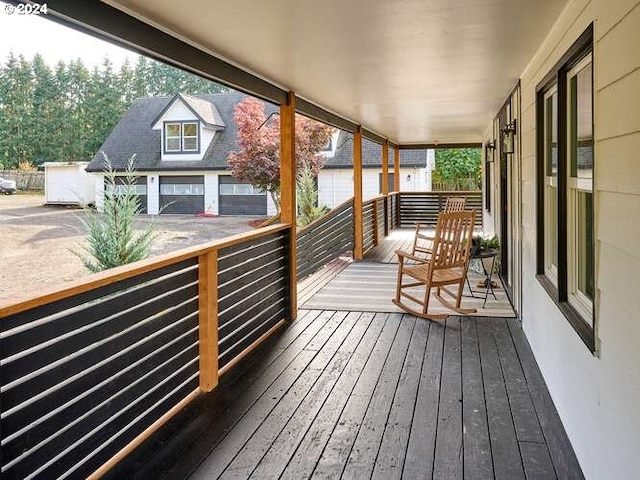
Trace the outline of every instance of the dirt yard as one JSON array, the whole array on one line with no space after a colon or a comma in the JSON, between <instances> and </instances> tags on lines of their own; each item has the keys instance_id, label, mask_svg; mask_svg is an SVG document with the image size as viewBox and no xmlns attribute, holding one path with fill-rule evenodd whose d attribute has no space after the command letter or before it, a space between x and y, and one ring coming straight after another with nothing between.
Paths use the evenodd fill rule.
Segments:
<instances>
[{"instance_id":1,"label":"dirt yard","mask_svg":"<svg viewBox=\"0 0 640 480\"><path fill-rule=\"evenodd\" d=\"M44 197L40 195L0 195L0 300L15 299L58 287L63 283L90 275L73 251L82 251L83 232L80 220L85 213L80 209L55 206L44 206ZM159 237L152 250L152 255L161 254L251 230L249 223L254 217L213 217L201 218L190 215L149 216L141 215L138 224L142 227L151 220L158 225Z\"/></svg>"}]
</instances>

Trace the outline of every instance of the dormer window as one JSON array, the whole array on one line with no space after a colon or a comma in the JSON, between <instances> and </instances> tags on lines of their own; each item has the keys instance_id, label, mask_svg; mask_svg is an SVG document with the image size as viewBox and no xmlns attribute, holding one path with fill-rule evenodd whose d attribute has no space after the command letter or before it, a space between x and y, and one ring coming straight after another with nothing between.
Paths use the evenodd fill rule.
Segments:
<instances>
[{"instance_id":1,"label":"dormer window","mask_svg":"<svg viewBox=\"0 0 640 480\"><path fill-rule=\"evenodd\" d=\"M199 152L198 122L165 122L164 127L165 153L184 153Z\"/></svg>"}]
</instances>

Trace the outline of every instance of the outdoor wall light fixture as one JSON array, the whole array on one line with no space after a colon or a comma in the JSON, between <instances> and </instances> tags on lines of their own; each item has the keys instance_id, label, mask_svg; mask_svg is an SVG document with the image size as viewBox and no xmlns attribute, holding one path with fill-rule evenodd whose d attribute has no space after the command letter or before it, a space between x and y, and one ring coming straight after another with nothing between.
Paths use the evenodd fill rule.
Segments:
<instances>
[{"instance_id":1,"label":"outdoor wall light fixture","mask_svg":"<svg viewBox=\"0 0 640 480\"><path fill-rule=\"evenodd\" d=\"M515 143L514 141L516 130L516 121L515 119L511 122L501 129L502 141L502 149L503 153L508 154L514 153L514 147Z\"/></svg>"},{"instance_id":2,"label":"outdoor wall light fixture","mask_svg":"<svg viewBox=\"0 0 640 480\"><path fill-rule=\"evenodd\" d=\"M494 139L485 143L485 161L488 162L493 162L493 154L495 150L496 147Z\"/></svg>"},{"instance_id":3,"label":"outdoor wall light fixture","mask_svg":"<svg viewBox=\"0 0 640 480\"><path fill-rule=\"evenodd\" d=\"M407 182L410 182L411 180L411 174L408 174L407 177Z\"/></svg>"}]
</instances>

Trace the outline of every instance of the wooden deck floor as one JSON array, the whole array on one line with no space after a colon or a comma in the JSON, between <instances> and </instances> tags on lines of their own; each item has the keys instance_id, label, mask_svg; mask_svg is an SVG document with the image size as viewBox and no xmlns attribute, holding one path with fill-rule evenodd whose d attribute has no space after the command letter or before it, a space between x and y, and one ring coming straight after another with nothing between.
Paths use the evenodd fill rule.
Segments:
<instances>
[{"instance_id":1,"label":"wooden deck floor","mask_svg":"<svg viewBox=\"0 0 640 480\"><path fill-rule=\"evenodd\" d=\"M224 478L427 478L446 479L469 478L526 479L582 478L582 474L519 324L516 319L451 317L444 323L430 322L399 314L310 310L301 312L300 318L266 342L225 375L216 391L200 397L111 472L110 478Z\"/></svg>"}]
</instances>

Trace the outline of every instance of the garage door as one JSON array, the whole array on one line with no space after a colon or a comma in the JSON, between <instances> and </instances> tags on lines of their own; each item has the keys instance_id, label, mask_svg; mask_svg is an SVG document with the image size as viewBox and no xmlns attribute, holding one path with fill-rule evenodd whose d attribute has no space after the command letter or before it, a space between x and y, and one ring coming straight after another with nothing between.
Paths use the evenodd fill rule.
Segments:
<instances>
[{"instance_id":1,"label":"garage door","mask_svg":"<svg viewBox=\"0 0 640 480\"><path fill-rule=\"evenodd\" d=\"M140 208L139 213L147 214L147 202L148 198L147 193L147 176L140 176L136 178L135 192L139 199L139 204ZM116 189L116 193L125 193L125 188L126 178L122 176L115 176L115 182L117 187ZM105 183L105 189L107 186Z\"/></svg>"},{"instance_id":2,"label":"garage door","mask_svg":"<svg viewBox=\"0 0 640 480\"><path fill-rule=\"evenodd\" d=\"M160 214L196 214L204 211L204 176L162 176L159 178L160 188Z\"/></svg>"},{"instance_id":3,"label":"garage door","mask_svg":"<svg viewBox=\"0 0 640 480\"><path fill-rule=\"evenodd\" d=\"M219 215L267 215L267 194L251 184L243 183L231 176L226 175L219 177Z\"/></svg>"}]
</instances>

